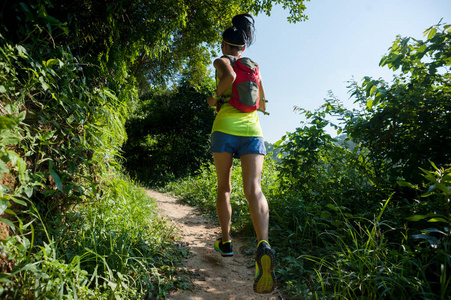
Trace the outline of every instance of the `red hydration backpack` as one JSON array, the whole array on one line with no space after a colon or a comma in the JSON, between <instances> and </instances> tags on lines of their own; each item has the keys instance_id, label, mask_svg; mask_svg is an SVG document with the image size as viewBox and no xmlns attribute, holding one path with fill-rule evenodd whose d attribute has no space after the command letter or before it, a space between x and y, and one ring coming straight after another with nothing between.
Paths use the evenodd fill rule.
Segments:
<instances>
[{"instance_id":1,"label":"red hydration backpack","mask_svg":"<svg viewBox=\"0 0 451 300\"><path fill-rule=\"evenodd\" d=\"M236 77L232 87L232 95L228 103L242 112L249 113L259 109L259 99L260 77L259 68L258 64L251 59L246 57L242 58L238 58L231 56L222 56L228 58L231 62L233 69L236 74Z\"/></svg>"}]
</instances>

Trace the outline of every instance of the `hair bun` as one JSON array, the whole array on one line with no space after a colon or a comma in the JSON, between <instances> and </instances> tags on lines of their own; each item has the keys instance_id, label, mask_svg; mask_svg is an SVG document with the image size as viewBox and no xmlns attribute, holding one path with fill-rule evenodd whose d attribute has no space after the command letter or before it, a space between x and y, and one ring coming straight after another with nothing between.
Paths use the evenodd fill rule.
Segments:
<instances>
[{"instance_id":1,"label":"hair bun","mask_svg":"<svg viewBox=\"0 0 451 300\"><path fill-rule=\"evenodd\" d=\"M249 46L253 43L254 39L254 33L255 29L254 25L255 21L253 17L249 14L241 14L234 16L232 19L232 23L234 27L240 31L241 31L240 35L242 35L242 37L238 39L242 40L242 44L247 44L245 45Z\"/></svg>"},{"instance_id":2,"label":"hair bun","mask_svg":"<svg viewBox=\"0 0 451 300\"><path fill-rule=\"evenodd\" d=\"M233 26L234 26L243 30L245 30L250 27L253 27L254 25L254 21L253 17L249 14L240 14L233 17L232 22Z\"/></svg>"}]
</instances>

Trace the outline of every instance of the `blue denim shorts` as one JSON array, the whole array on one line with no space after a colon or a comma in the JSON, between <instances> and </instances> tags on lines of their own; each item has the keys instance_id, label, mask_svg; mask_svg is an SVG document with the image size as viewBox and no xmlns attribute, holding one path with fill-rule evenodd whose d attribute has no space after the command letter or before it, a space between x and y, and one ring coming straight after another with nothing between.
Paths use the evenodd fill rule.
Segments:
<instances>
[{"instance_id":1,"label":"blue denim shorts","mask_svg":"<svg viewBox=\"0 0 451 300\"><path fill-rule=\"evenodd\" d=\"M261 154L266 155L266 150L263 137L248 137L238 136L232 135L217 131L214 131L211 136L211 146L209 151L213 153L215 152L220 153L225 152L232 153L234 158L238 158L243 155L250 154Z\"/></svg>"}]
</instances>

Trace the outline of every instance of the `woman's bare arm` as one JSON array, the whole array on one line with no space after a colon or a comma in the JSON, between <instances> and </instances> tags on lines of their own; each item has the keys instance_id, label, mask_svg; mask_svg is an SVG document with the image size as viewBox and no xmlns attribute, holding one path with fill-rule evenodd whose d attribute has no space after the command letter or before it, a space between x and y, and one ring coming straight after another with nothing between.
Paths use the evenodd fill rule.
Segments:
<instances>
[{"instance_id":1,"label":"woman's bare arm","mask_svg":"<svg viewBox=\"0 0 451 300\"><path fill-rule=\"evenodd\" d=\"M219 58L214 61L213 66L215 67L219 81L216 91L216 96L222 96L232 85L235 80L236 76L235 72L234 72L229 59L225 58ZM216 106L219 99L214 99L211 95L207 99L208 104L211 106Z\"/></svg>"}]
</instances>

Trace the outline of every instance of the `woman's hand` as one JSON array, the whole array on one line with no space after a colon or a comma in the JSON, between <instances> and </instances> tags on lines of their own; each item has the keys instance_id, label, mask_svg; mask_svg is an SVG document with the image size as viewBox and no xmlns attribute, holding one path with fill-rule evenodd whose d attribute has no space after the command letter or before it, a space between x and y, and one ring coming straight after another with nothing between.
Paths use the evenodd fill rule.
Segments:
<instances>
[{"instance_id":1,"label":"woman's hand","mask_svg":"<svg viewBox=\"0 0 451 300\"><path fill-rule=\"evenodd\" d=\"M210 95L207 99L208 104L213 107L216 106L217 106L217 104L219 100L220 99L216 99L211 96Z\"/></svg>"}]
</instances>

